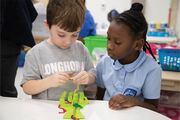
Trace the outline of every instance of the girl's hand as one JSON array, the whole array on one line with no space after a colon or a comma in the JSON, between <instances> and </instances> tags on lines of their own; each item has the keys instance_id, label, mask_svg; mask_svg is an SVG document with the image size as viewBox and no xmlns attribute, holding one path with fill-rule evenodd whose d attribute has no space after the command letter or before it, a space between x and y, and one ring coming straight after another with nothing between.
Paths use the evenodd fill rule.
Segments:
<instances>
[{"instance_id":1,"label":"girl's hand","mask_svg":"<svg viewBox=\"0 0 180 120\"><path fill-rule=\"evenodd\" d=\"M57 87L65 84L70 78L70 77L67 73L63 72L58 72L60 73L56 73L44 79L48 80L47 81L49 85L49 87Z\"/></svg>"},{"instance_id":2,"label":"girl's hand","mask_svg":"<svg viewBox=\"0 0 180 120\"><path fill-rule=\"evenodd\" d=\"M109 102L109 106L111 109L115 109L115 110L123 108L126 108L138 105L139 100L135 97L130 96L126 96L119 94L117 95L112 97Z\"/></svg>"},{"instance_id":3,"label":"girl's hand","mask_svg":"<svg viewBox=\"0 0 180 120\"><path fill-rule=\"evenodd\" d=\"M79 72L79 73L75 75L71 78L75 84L89 84L90 82L91 76L88 72L84 71L83 71Z\"/></svg>"}]
</instances>

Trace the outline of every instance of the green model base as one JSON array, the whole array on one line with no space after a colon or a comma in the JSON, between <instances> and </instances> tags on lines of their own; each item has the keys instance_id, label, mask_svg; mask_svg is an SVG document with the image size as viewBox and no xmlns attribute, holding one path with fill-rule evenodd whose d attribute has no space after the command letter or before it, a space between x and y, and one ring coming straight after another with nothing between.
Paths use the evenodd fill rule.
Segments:
<instances>
[{"instance_id":1,"label":"green model base","mask_svg":"<svg viewBox=\"0 0 180 120\"><path fill-rule=\"evenodd\" d=\"M59 100L59 105L61 109L65 110L65 113L63 117L65 119L83 119L85 118L83 114L80 111L80 109L85 108L83 107L89 103L89 102L87 98L84 94L84 92L69 92L69 93L68 95L66 91L64 91L60 97ZM67 97L67 102L66 100Z\"/></svg>"}]
</instances>

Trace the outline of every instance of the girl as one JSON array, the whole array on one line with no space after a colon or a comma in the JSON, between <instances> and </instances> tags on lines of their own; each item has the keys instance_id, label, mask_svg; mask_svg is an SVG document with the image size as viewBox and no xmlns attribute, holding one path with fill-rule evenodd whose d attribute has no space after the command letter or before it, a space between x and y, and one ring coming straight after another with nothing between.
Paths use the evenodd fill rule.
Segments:
<instances>
[{"instance_id":1,"label":"girl","mask_svg":"<svg viewBox=\"0 0 180 120\"><path fill-rule=\"evenodd\" d=\"M157 62L150 57L145 54L144 50L148 49L152 56L155 58L152 52L146 39L147 27L148 26L146 20L141 11L143 7L141 3L134 3L130 9L120 14L113 19L107 32L108 41L107 48L108 56L104 56L97 65L96 69L97 71L97 78L96 82L98 86L102 88L106 88L104 96L104 100L109 100L109 107L112 109L117 109L130 107L135 106L139 106L155 110L157 106L160 95L161 75L161 69Z\"/></svg>"}]
</instances>

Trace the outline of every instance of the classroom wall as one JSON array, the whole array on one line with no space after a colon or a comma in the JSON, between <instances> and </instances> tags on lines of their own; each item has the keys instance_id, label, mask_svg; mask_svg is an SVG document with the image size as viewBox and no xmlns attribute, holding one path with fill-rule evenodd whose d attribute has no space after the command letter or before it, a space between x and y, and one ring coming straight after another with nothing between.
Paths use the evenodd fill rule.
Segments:
<instances>
[{"instance_id":1,"label":"classroom wall","mask_svg":"<svg viewBox=\"0 0 180 120\"><path fill-rule=\"evenodd\" d=\"M87 7L91 12L94 17L95 21L97 24L97 29L100 29L108 26L109 24L107 20L107 16L108 12L112 9L117 9L119 13L129 9L133 0L86 0L86 5ZM145 6L145 11L144 9L145 16L148 22L168 22L168 16L170 4L170 0L144 0Z\"/></svg>"},{"instance_id":2,"label":"classroom wall","mask_svg":"<svg viewBox=\"0 0 180 120\"><path fill-rule=\"evenodd\" d=\"M119 12L123 12L125 10L129 9L131 4L131 0L86 0L86 5L87 7L91 12L94 18L96 23L97 23L97 29L99 29L106 28L109 24L109 22L107 20L107 16L108 12L112 9L115 9L119 11Z\"/></svg>"},{"instance_id":3,"label":"classroom wall","mask_svg":"<svg viewBox=\"0 0 180 120\"><path fill-rule=\"evenodd\" d=\"M168 22L168 18L170 5L171 0L86 0L86 5L87 7L91 12L97 24L97 29L107 28L109 24L109 23L107 20L107 16L108 12L112 9L115 9L119 11L117 12L122 12L125 10L129 9L131 5L131 2L138 1L143 2L145 7L144 12L144 14L148 22ZM180 0L178 0L178 8L176 24L176 28L175 28L178 38L180 38L180 27L177 26L180 26ZM40 1L46 4L48 0L37 0Z\"/></svg>"},{"instance_id":4,"label":"classroom wall","mask_svg":"<svg viewBox=\"0 0 180 120\"><path fill-rule=\"evenodd\" d=\"M163 22L167 23L168 21L168 17L169 11L171 0L146 0L145 3L146 8L145 9L145 16L148 22Z\"/></svg>"},{"instance_id":5,"label":"classroom wall","mask_svg":"<svg viewBox=\"0 0 180 120\"><path fill-rule=\"evenodd\" d=\"M180 39L180 0L178 0L178 6L177 17L175 30L176 30L177 37Z\"/></svg>"}]
</instances>

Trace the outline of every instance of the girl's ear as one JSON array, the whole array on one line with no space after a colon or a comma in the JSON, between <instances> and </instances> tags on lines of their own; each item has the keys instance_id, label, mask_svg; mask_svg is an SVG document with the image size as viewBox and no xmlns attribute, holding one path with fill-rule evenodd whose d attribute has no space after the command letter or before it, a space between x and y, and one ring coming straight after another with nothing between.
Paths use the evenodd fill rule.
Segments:
<instances>
[{"instance_id":1,"label":"girl's ear","mask_svg":"<svg viewBox=\"0 0 180 120\"><path fill-rule=\"evenodd\" d=\"M46 19L44 21L44 25L47 30L49 31L49 26Z\"/></svg>"},{"instance_id":2,"label":"girl's ear","mask_svg":"<svg viewBox=\"0 0 180 120\"><path fill-rule=\"evenodd\" d=\"M135 50L141 50L143 48L144 44L144 39L138 39L140 40L136 40L135 46Z\"/></svg>"}]
</instances>

